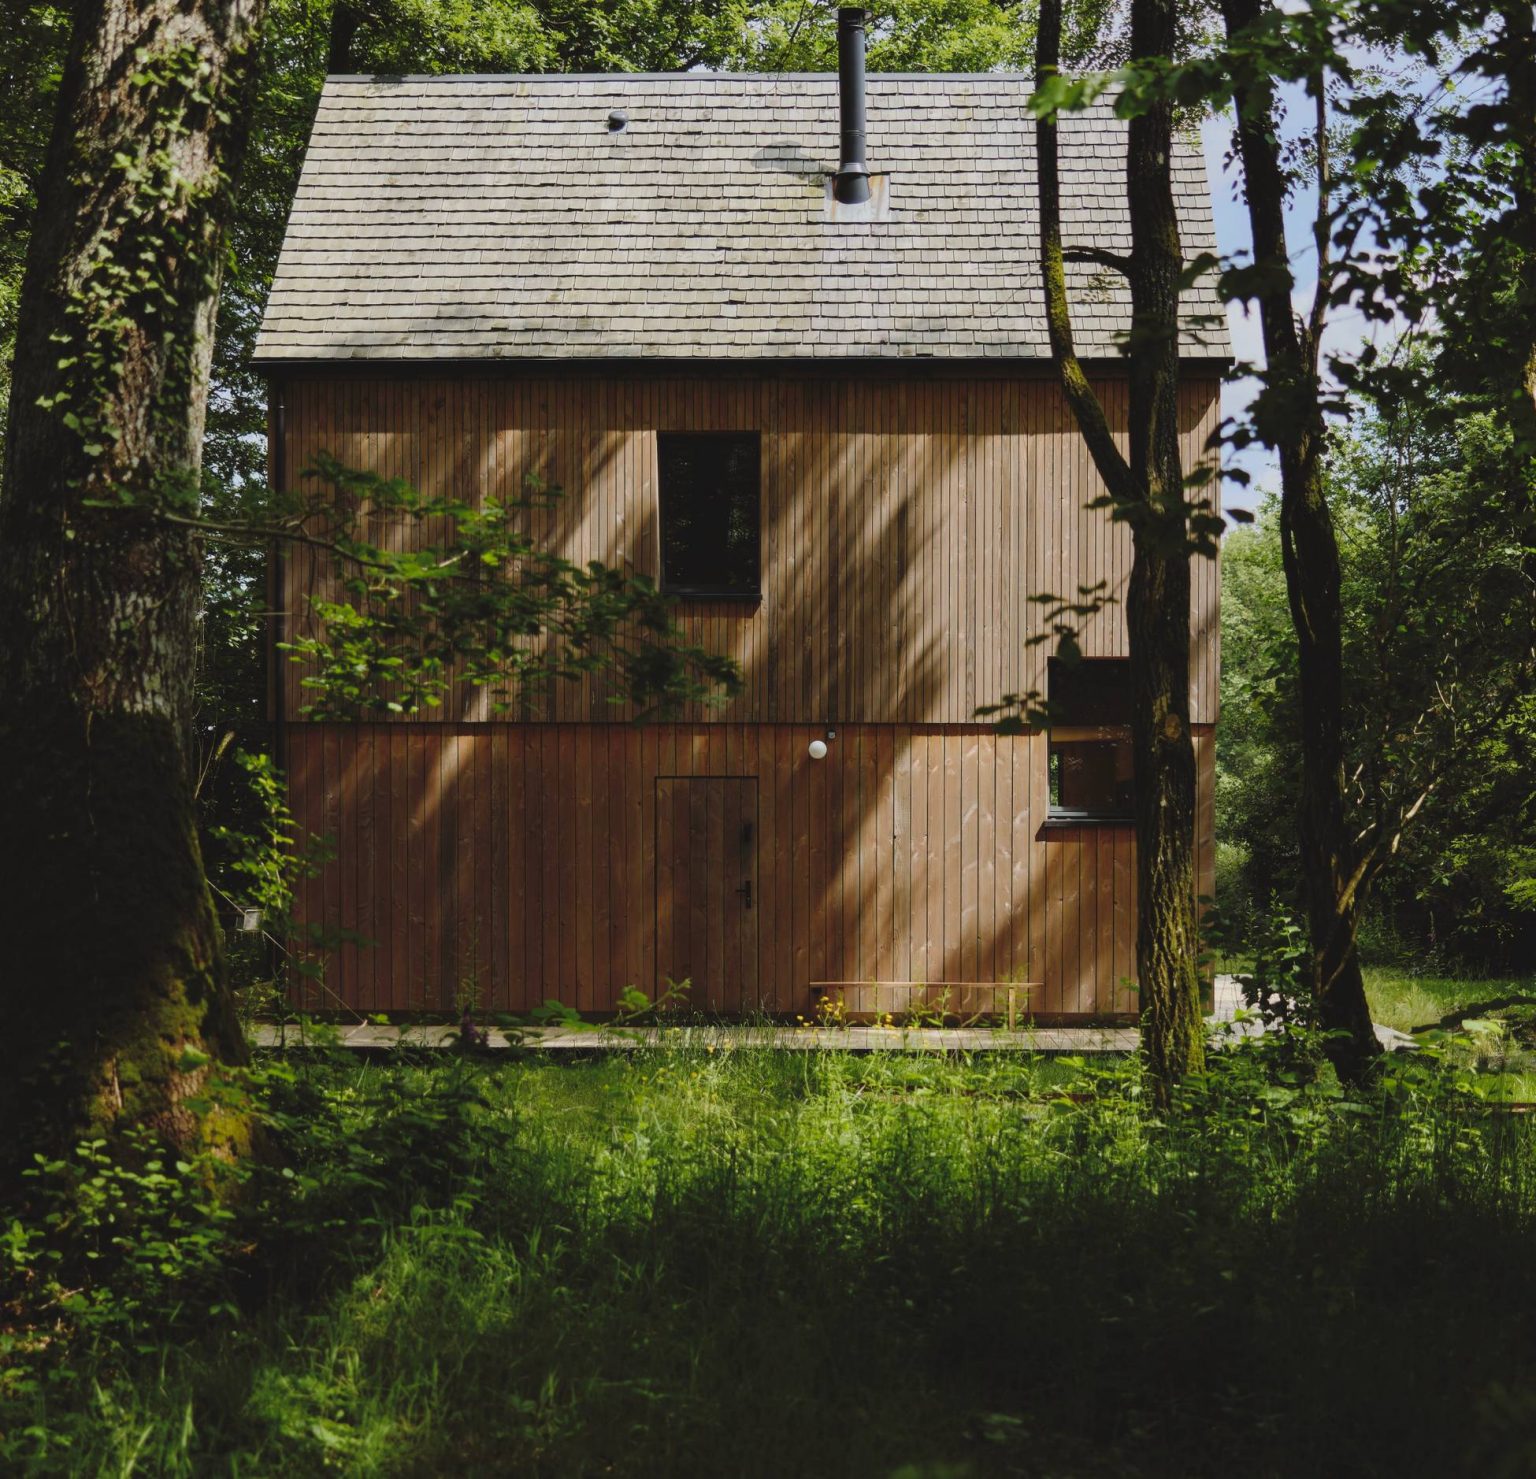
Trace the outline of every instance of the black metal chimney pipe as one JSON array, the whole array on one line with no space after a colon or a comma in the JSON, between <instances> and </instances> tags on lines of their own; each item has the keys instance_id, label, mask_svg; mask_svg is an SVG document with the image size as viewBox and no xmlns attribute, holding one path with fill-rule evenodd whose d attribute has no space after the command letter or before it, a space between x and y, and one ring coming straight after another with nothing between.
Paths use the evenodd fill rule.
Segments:
<instances>
[{"instance_id":1,"label":"black metal chimney pipe","mask_svg":"<svg viewBox=\"0 0 1536 1479\"><path fill-rule=\"evenodd\" d=\"M867 13L863 7L840 7L838 13L838 36L841 161L833 184L836 201L846 204L863 203L871 197L866 163L865 32Z\"/></svg>"}]
</instances>

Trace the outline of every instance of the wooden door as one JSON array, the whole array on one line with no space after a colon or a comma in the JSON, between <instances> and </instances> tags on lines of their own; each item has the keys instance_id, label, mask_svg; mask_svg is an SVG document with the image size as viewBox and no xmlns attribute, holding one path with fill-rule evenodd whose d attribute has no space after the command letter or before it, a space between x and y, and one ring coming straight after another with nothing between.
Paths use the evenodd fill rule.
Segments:
<instances>
[{"instance_id":1,"label":"wooden door","mask_svg":"<svg viewBox=\"0 0 1536 1479\"><path fill-rule=\"evenodd\" d=\"M730 1015L756 1010L760 1004L758 972L757 777L657 777L656 783L656 887L657 991L665 990L668 982L691 981L689 1001L696 1010Z\"/></svg>"}]
</instances>

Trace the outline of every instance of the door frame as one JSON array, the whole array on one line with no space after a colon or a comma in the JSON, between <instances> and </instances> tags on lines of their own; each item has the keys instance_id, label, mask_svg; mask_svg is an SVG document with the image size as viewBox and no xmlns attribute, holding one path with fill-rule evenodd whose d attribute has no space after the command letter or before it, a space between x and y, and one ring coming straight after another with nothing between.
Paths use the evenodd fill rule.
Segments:
<instances>
[{"instance_id":1,"label":"door frame","mask_svg":"<svg viewBox=\"0 0 1536 1479\"><path fill-rule=\"evenodd\" d=\"M650 927L655 965L651 984L653 993L661 989L665 972L660 924L660 885L662 864L660 791L663 784L736 782L749 783L752 806L751 873L753 900L749 907L753 911L751 956L752 962L752 987L756 1000L747 1002L747 980L741 980L740 1003L733 1008L722 1005L720 1011L744 1013L761 1010L764 999L762 976L761 938L757 912L761 907L761 782L758 773L695 774L655 774L652 779L652 900ZM698 1010L712 1010L706 1006Z\"/></svg>"}]
</instances>

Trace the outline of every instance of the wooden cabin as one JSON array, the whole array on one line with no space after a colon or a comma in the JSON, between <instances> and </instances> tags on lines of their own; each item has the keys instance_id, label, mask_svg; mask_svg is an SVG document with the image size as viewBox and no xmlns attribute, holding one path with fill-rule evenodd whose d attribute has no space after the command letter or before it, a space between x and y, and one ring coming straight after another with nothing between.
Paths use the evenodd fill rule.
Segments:
<instances>
[{"instance_id":1,"label":"wooden cabin","mask_svg":"<svg viewBox=\"0 0 1536 1479\"><path fill-rule=\"evenodd\" d=\"M687 979L694 1005L721 1014L806 1014L828 986L853 1012L902 1012L917 1004L1072 1020L1134 1013L1134 883L1122 607L1111 607L1084 628L1078 676L1050 675L1029 594L1127 580L1129 537L1089 503L1100 484L1052 376L1040 301L1030 83L1020 76L872 76L867 83L868 200L841 200L838 76L663 75L329 79L323 95L257 353L271 384L274 478L291 485L319 452L440 492L516 497L530 473L565 492L538 532L571 559L627 562L672 590L689 636L740 659L746 689L726 707L638 725L595 678L525 702L512 722L467 688L446 709L358 725L306 720L302 668L275 663L274 712L298 822L331 840L335 857L300 895L300 917L355 931L373 944L341 948L309 1006L380 1011L529 1008L551 998L600 1014L630 985L652 994ZM1102 105L1062 123L1067 243L1125 250L1124 126ZM1191 700L1199 762L1199 863L1209 890L1218 684L1217 569L1196 568ZM1122 428L1127 394L1117 344L1129 314L1122 283L1085 266L1071 269L1078 346ZM1189 294L1181 404L1186 464L1206 457L1227 350L1213 294ZM1071 726L1007 739L976 718L977 707L1054 680ZM1213 248L1204 166L1192 141L1176 157L1186 251ZM331 576L308 551L282 560L279 603L292 634Z\"/></svg>"}]
</instances>

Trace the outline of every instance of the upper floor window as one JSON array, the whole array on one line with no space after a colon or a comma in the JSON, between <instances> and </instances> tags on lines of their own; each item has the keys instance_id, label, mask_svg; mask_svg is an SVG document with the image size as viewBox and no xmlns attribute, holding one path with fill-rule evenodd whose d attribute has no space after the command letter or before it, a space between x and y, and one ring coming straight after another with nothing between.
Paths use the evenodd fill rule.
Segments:
<instances>
[{"instance_id":1,"label":"upper floor window","mask_svg":"<svg viewBox=\"0 0 1536 1479\"><path fill-rule=\"evenodd\" d=\"M722 433L657 433L662 589L674 594L704 597L756 597L760 591L760 435L755 432Z\"/></svg>"},{"instance_id":2,"label":"upper floor window","mask_svg":"<svg viewBox=\"0 0 1536 1479\"><path fill-rule=\"evenodd\" d=\"M1126 659L1084 659L1072 665L1053 658L1049 665L1049 696L1053 718L1048 750L1050 818L1065 821L1128 820L1134 815L1133 758L1130 736L1130 667Z\"/></svg>"}]
</instances>

